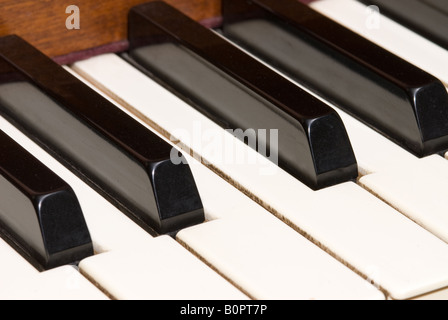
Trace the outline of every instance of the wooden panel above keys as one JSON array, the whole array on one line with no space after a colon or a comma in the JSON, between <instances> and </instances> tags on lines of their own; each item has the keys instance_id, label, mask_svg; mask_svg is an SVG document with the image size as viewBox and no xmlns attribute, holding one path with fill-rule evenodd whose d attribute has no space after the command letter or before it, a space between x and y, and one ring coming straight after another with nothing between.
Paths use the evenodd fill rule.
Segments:
<instances>
[{"instance_id":1,"label":"wooden panel above keys","mask_svg":"<svg viewBox=\"0 0 448 320\"><path fill-rule=\"evenodd\" d=\"M12 34L17 34L35 47L61 64L71 63L99 54L123 51L127 49L127 17L129 10L133 7L154 0L105 0L101 1L89 0L78 0L75 4L80 8L80 30L67 30L65 21L72 15L66 12L67 7L73 3L61 0L23 0L19 1L13 0L0 0L0 36ZM220 24L221 10L221 0L164 0L195 20L199 21L208 26L215 26ZM304 3L309 3L315 0L299 0Z\"/></svg>"},{"instance_id":2,"label":"wooden panel above keys","mask_svg":"<svg viewBox=\"0 0 448 320\"><path fill-rule=\"evenodd\" d=\"M127 18L128 12L133 6L144 3L150 0L108 0L104 1L78 0L76 4L80 10L80 30L67 30L66 21L71 15L65 11L71 3L63 0L18 1L14 0L0 0L0 36L11 34L17 34L23 38L50 57L59 57L78 52L84 51L83 53L57 60L63 63L76 60L89 55L94 55L98 52L114 52L126 47L127 29ZM199 21L221 16L221 0L166 0L166 2L174 6L192 18ZM100 48L89 52L85 50Z\"/></svg>"}]
</instances>

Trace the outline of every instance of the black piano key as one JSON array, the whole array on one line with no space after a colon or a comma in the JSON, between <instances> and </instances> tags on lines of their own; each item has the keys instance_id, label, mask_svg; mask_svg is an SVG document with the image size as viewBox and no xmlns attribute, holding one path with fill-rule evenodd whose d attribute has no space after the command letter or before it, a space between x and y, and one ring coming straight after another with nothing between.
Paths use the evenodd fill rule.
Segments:
<instances>
[{"instance_id":1,"label":"black piano key","mask_svg":"<svg viewBox=\"0 0 448 320\"><path fill-rule=\"evenodd\" d=\"M260 57L295 80L332 102L416 155L420 157L445 151L448 147L448 96L445 88L439 80L315 11L309 7L294 0L223 0L224 34L242 46Z\"/></svg>"},{"instance_id":2,"label":"black piano key","mask_svg":"<svg viewBox=\"0 0 448 320\"><path fill-rule=\"evenodd\" d=\"M392 1L382 0L359 0L367 5L377 5L381 13L386 15L408 28L443 47L448 50L448 1L444 0L396 0Z\"/></svg>"},{"instance_id":3,"label":"black piano key","mask_svg":"<svg viewBox=\"0 0 448 320\"><path fill-rule=\"evenodd\" d=\"M171 160L171 146L102 97L51 60L17 36L9 36L0 39L0 112L14 123L80 177L149 232L153 234L174 232L178 230L204 221L203 206L193 177L188 164L175 165Z\"/></svg>"},{"instance_id":4,"label":"black piano key","mask_svg":"<svg viewBox=\"0 0 448 320\"><path fill-rule=\"evenodd\" d=\"M343 123L335 111L243 52L210 30L197 23L163 2L157 1L132 8L129 18L129 29L130 51L128 58L133 63L222 127L226 129L251 131L255 137L259 132L278 130L278 147L275 140L258 134L258 138L271 152L262 154L315 190L357 178L357 166L355 157ZM259 148L253 143L247 143L253 148L264 153L265 148ZM278 150L278 157L268 157ZM244 137L238 137L244 141Z\"/></svg>"},{"instance_id":5,"label":"black piano key","mask_svg":"<svg viewBox=\"0 0 448 320\"><path fill-rule=\"evenodd\" d=\"M64 265L75 263L93 254L93 247L89 232L80 206L75 194L69 185L4 133L0 131L0 199L0 234L7 241L28 260L40 270L46 270Z\"/></svg>"}]
</instances>

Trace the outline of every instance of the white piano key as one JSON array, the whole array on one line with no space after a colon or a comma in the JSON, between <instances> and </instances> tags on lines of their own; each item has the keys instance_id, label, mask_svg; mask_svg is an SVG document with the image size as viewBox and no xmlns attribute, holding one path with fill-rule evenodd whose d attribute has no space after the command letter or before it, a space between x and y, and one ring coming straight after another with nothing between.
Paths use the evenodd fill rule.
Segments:
<instances>
[{"instance_id":1,"label":"white piano key","mask_svg":"<svg viewBox=\"0 0 448 320\"><path fill-rule=\"evenodd\" d=\"M332 248L338 248L337 254L344 260L351 262L376 283L386 290L393 299L406 299L432 291L436 288L443 288L448 286L446 272L448 257L440 255L447 250L446 244L384 203L380 202L372 195L352 184L347 184L320 191L302 207L303 214L294 216L292 222L296 224L300 223L299 219L304 220L304 214L310 226L305 227L311 234L315 233L321 235L318 240ZM350 200L344 198L346 194L350 194ZM320 215L313 215L314 211L319 211ZM319 227L318 231L312 232L314 227ZM342 209L345 201L345 211Z\"/></svg>"},{"instance_id":2,"label":"white piano key","mask_svg":"<svg viewBox=\"0 0 448 320\"><path fill-rule=\"evenodd\" d=\"M446 290L441 290L427 294L427 295L420 296L413 299L413 300L422 301L426 300L435 301L444 301L448 300L448 289L444 289Z\"/></svg>"},{"instance_id":3,"label":"white piano key","mask_svg":"<svg viewBox=\"0 0 448 320\"><path fill-rule=\"evenodd\" d=\"M0 237L0 292L2 292L4 288L8 287L12 285L22 278L27 278L33 276L35 276L40 273L17 252L11 247L2 239Z\"/></svg>"},{"instance_id":4,"label":"white piano key","mask_svg":"<svg viewBox=\"0 0 448 320\"><path fill-rule=\"evenodd\" d=\"M438 156L429 157L425 159L419 159L410 153L341 110L336 106L329 104L337 110L344 122L357 158L361 176L372 175L361 179L361 185L372 193L377 195L402 213L445 241L448 239L448 233L444 228L447 224L443 211L446 195L444 191L446 187L442 177L448 174L448 163ZM353 1L347 0L324 1L315 1L312 6L325 8L325 12L339 12L343 13L346 5L351 10ZM338 11L331 11L334 7L338 7ZM351 18L356 14L347 14ZM289 79L299 85L294 80Z\"/></svg>"},{"instance_id":5,"label":"white piano key","mask_svg":"<svg viewBox=\"0 0 448 320\"><path fill-rule=\"evenodd\" d=\"M371 13L364 4L354 0L321 0L310 3L311 7L325 15L350 29L407 61L432 74L448 85L448 69L440 66L446 66L448 63L448 51L383 15L380 15L377 23L368 23L377 18L369 16Z\"/></svg>"},{"instance_id":6,"label":"white piano key","mask_svg":"<svg viewBox=\"0 0 448 320\"><path fill-rule=\"evenodd\" d=\"M405 215L446 242L448 242L448 216L445 211L448 206L448 162L442 157L437 155L422 159L415 166L403 167L400 171L378 173L366 176L360 179L360 184L366 188Z\"/></svg>"},{"instance_id":7,"label":"white piano key","mask_svg":"<svg viewBox=\"0 0 448 320\"><path fill-rule=\"evenodd\" d=\"M337 300L354 299L369 300L384 299L384 295L372 285L304 238L273 217L266 217L258 219L223 219L182 230L178 235L178 239L211 265L233 283L255 299L262 300L322 300L331 299Z\"/></svg>"},{"instance_id":8,"label":"white piano key","mask_svg":"<svg viewBox=\"0 0 448 320\"><path fill-rule=\"evenodd\" d=\"M96 192L31 140L6 120L0 116L0 128L35 157L43 163L64 180L72 187L78 198L91 235L95 251L99 253L108 251L113 249L132 246L151 237L150 235L138 226L115 207Z\"/></svg>"},{"instance_id":9,"label":"white piano key","mask_svg":"<svg viewBox=\"0 0 448 320\"><path fill-rule=\"evenodd\" d=\"M70 300L108 300L108 297L84 277L71 265L62 267L31 276L18 279L17 282L7 287L0 288L0 300Z\"/></svg>"},{"instance_id":10,"label":"white piano key","mask_svg":"<svg viewBox=\"0 0 448 320\"><path fill-rule=\"evenodd\" d=\"M242 193L237 189L196 160L188 155L185 155L193 174L203 203L206 220L210 221L223 218L238 217L247 217L271 214L265 209Z\"/></svg>"},{"instance_id":11,"label":"white piano key","mask_svg":"<svg viewBox=\"0 0 448 320\"><path fill-rule=\"evenodd\" d=\"M81 272L98 284L115 299L124 300L248 300L246 296L203 263L171 238L166 236L161 236L141 245L139 250L119 250L99 255L83 260L80 264Z\"/></svg>"},{"instance_id":12,"label":"white piano key","mask_svg":"<svg viewBox=\"0 0 448 320\"><path fill-rule=\"evenodd\" d=\"M256 162L251 164L221 163L210 157L202 150L205 160L209 160L210 166L228 179L229 182L245 192L270 211L330 251L333 255L346 262L368 278L374 269L376 274L381 274L380 284L395 299L404 299L436 290L448 285L448 276L445 271L448 266L448 246L355 184L349 183L319 191L314 192L285 172L277 168L271 172L262 171L270 168ZM193 124L202 128L202 132L216 132L219 127L115 55L106 55L75 64L75 69L142 119L166 135L184 130L193 136ZM365 152L366 162L377 157L381 163L372 162L372 171L386 169L387 160L393 160L389 155L377 156L376 151L382 151L382 144L372 146L374 152ZM261 158L256 152L237 141L238 153L249 155L255 159ZM402 161L394 162L396 167L402 166L402 162L413 163L418 160L404 153ZM402 149L392 144L389 148L399 155ZM177 136L185 145L194 146L192 142ZM396 252L412 252L407 256L400 255ZM435 248L428 253L427 247ZM430 274L426 270L437 270ZM369 135L376 138L373 131ZM363 150L369 150L366 145Z\"/></svg>"},{"instance_id":13,"label":"white piano key","mask_svg":"<svg viewBox=\"0 0 448 320\"><path fill-rule=\"evenodd\" d=\"M341 110L336 106L330 104L340 115L346 127L358 161L360 175L365 177L361 179L360 185L372 193L378 196L412 220L416 221L420 225L443 240L447 242L448 232L444 228L447 224L442 208L446 200L444 176L448 176L448 163L438 156L434 156L423 159L419 159L410 153ZM338 11L343 12L344 5L351 9L352 0L334 0L331 5L324 4L331 1L319 1L313 2L313 7L324 8L330 12L338 12L330 10L339 3ZM299 85L294 80L289 79Z\"/></svg>"},{"instance_id":14,"label":"white piano key","mask_svg":"<svg viewBox=\"0 0 448 320\"><path fill-rule=\"evenodd\" d=\"M399 146L374 130L368 127L356 119L334 106L332 106L340 115L345 125L357 159L359 168L360 175L362 176L378 172L384 172L394 170L400 170L405 165L410 166L419 161L417 157Z\"/></svg>"},{"instance_id":15,"label":"white piano key","mask_svg":"<svg viewBox=\"0 0 448 320\"><path fill-rule=\"evenodd\" d=\"M55 269L41 273L37 270L17 252L4 241L0 238L0 300L58 300L65 299L69 300L78 299L92 299L97 300L106 298L99 290L83 277L72 267L68 266Z\"/></svg>"}]
</instances>

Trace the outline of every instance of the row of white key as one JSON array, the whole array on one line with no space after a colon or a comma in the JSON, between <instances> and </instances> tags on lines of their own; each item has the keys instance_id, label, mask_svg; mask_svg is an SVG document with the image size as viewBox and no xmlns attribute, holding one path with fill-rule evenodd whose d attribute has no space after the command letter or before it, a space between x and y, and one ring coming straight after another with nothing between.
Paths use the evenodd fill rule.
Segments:
<instances>
[{"instance_id":1,"label":"row of white key","mask_svg":"<svg viewBox=\"0 0 448 320\"><path fill-rule=\"evenodd\" d=\"M1 128L67 180L73 185L81 204L98 253L103 249L100 254L82 261L80 267L82 273L112 298L119 299L248 299L245 295L170 238L164 237L153 239L121 214L98 198L92 198L96 193L87 186L79 187L80 182L41 149L5 120L0 119ZM307 298L326 297L336 299L344 297L374 299L384 298L383 294L343 265L296 233L201 164L187 155L187 159L192 167L205 206L208 219L226 218L227 228L246 227L242 224L233 222L232 217L245 217L246 226L254 226L259 219L265 225L270 225L270 234L276 238L271 243L290 252L300 253L290 273L281 273L289 279L313 278L308 285L295 288L300 294L290 295L290 298L297 297ZM0 271L0 297L7 299L100 299L107 298L72 267L66 267L42 273L37 272L31 265L3 241L0 254L4 262ZM269 240L256 228L251 232L247 231L244 236L259 240L254 243L239 242L235 237L233 242L228 239L221 239L222 243L242 248L246 252L256 253L262 241ZM270 263L263 263L264 276L275 279L276 272ZM278 259L272 262L283 265L291 265L286 253L283 260ZM104 203L102 208L90 208L93 203ZM308 264L308 272L304 272L303 258ZM255 261L253 256L245 254L247 261ZM310 288L321 288L321 296ZM277 289L270 297L275 298L279 294ZM313 265L321 265L321 269L313 270ZM344 279L344 283L338 283L336 279ZM113 232L118 240L113 240Z\"/></svg>"},{"instance_id":2,"label":"row of white key","mask_svg":"<svg viewBox=\"0 0 448 320\"><path fill-rule=\"evenodd\" d=\"M0 256L2 260L0 267L0 300L106 300L110 298L117 299L170 299L195 300L217 299L226 300L233 299L243 300L247 297L169 237L161 237L137 244L130 248L122 248L88 258L81 262L80 268L85 277L72 266L66 266L40 273L6 243L0 239Z\"/></svg>"},{"instance_id":3,"label":"row of white key","mask_svg":"<svg viewBox=\"0 0 448 320\"><path fill-rule=\"evenodd\" d=\"M61 299L76 300L103 300L107 298L98 288L94 286L77 272L73 267L68 266L59 268L46 272L40 273L30 264L4 241L0 238L0 255L2 263L0 265L0 300L57 300Z\"/></svg>"},{"instance_id":4,"label":"row of white key","mask_svg":"<svg viewBox=\"0 0 448 320\"><path fill-rule=\"evenodd\" d=\"M237 152L249 154L263 164L248 165L221 163L205 150L196 150L213 168L241 190L247 192L277 216L286 221L295 229L323 247L333 255L382 288L391 297L397 299L406 299L448 286L448 276L445 272L448 266L447 245L360 187L350 182L320 191L314 192L278 168L271 176L260 175L266 165L255 152L241 143L233 142L239 148ZM221 128L177 98L115 55L106 55L75 64L74 69L93 82L97 86L139 117L169 137L170 133L175 134L180 129L193 135L192 124L199 124L204 132L215 132ZM192 241L184 240L194 252L207 252L207 241ZM233 264L245 262L233 260L230 266L214 266L219 270L231 268ZM187 139L182 140L183 136L175 136L185 145L193 147ZM205 230L210 226L206 225L197 227ZM223 139L235 139L229 135ZM209 262L210 256L202 256Z\"/></svg>"},{"instance_id":5,"label":"row of white key","mask_svg":"<svg viewBox=\"0 0 448 320\"><path fill-rule=\"evenodd\" d=\"M338 299L345 298L384 299L384 294L362 278L290 228L204 166L187 154L186 157L194 175L203 201L207 220L220 220L221 229L228 236L215 239L214 244L220 245L230 251L242 250L245 254L241 256L242 260L229 261L228 257L221 255L219 260L226 266L233 266L234 271L229 274L222 273L222 264L212 267L220 274L224 274L234 285L253 298L279 299L283 297L307 299ZM156 239L161 243L165 243L166 249L155 251L145 246L136 246L137 250L119 250L87 259L80 264L81 271L117 299L148 299L172 297L190 299L207 297L225 299L228 290L218 290L213 294L199 285L202 272L206 280L207 269L189 276L179 268L188 264L178 262L181 258L180 250L174 255L174 245L169 240ZM241 265L253 270L255 265L264 278L256 277L246 280L247 286L234 280L235 274L241 271ZM196 231L214 232L215 224L204 223L201 229L193 227L189 230L190 237L213 246L210 236L195 238ZM166 275L176 273L170 276L170 283L182 283L182 279L190 279L192 288L181 286L186 290L175 293L170 289L164 291L162 286L169 288ZM292 282L285 281L274 286L262 279L275 279L279 277L277 266L289 266L289 272L283 269L282 276ZM270 254L260 254L268 241L272 247L282 248L282 254L275 258ZM155 264L154 257L160 257L164 251L165 265ZM161 288L153 292L141 288L152 287L156 282ZM189 241L183 240L184 245L194 251ZM227 299L238 298L238 294L227 295ZM171 257L171 261L166 261L166 257ZM270 236L266 238L266 229ZM250 290L252 286L259 290ZM315 269L316 264L321 268ZM306 283L302 279L309 279Z\"/></svg>"},{"instance_id":6,"label":"row of white key","mask_svg":"<svg viewBox=\"0 0 448 320\"><path fill-rule=\"evenodd\" d=\"M448 216L443 213L448 204L448 162L439 156L435 155L420 159L346 113L333 104L318 96L283 73L283 75L295 84L328 104L339 113L346 127L358 162L360 178L359 184L372 193L444 241L448 242ZM417 54L410 55L410 60L428 71L438 70L437 75L443 78L448 76L445 69L438 65L448 63L448 52L409 30L381 15L380 29L366 29L366 14L370 13L366 6L354 0L319 0L311 2L311 7L335 20L379 45L384 45L387 49L405 59L408 52L416 53L410 47L418 48ZM252 55L256 59L261 60Z\"/></svg>"},{"instance_id":7,"label":"row of white key","mask_svg":"<svg viewBox=\"0 0 448 320\"><path fill-rule=\"evenodd\" d=\"M99 254L112 251L125 252L131 251L145 243L149 243L153 238L112 205L27 137L15 127L0 116L0 128L68 183L74 189L83 211L93 241L95 252ZM72 267L61 268L40 274L23 258L5 243L1 243L2 247L0 251L2 262L0 273L0 298L11 299L66 299L81 298L94 299L98 297L93 294L88 294L90 289L83 289L88 282ZM207 219L215 219L223 215L229 215L234 206L239 206L250 212L254 212L257 205L213 173L187 156L191 164L206 210ZM179 255L178 260L180 264L187 265L191 260L190 267L185 268L185 272L199 272L203 266L197 259L183 258ZM166 283L171 289L177 287L186 290L192 286L181 281L170 278ZM216 274L218 281L212 282L217 292L229 285ZM148 251L148 255L142 255L152 262L153 257ZM155 293L163 287L152 287ZM136 271L129 269L127 273L132 274ZM179 246L179 251L188 251ZM216 285L220 280L224 286ZM219 197L213 194L217 189ZM144 272L139 277L144 280ZM71 284L76 289L71 291ZM147 251L142 249L139 253ZM209 296L204 294L204 299ZM163 250L163 244L159 250Z\"/></svg>"},{"instance_id":8,"label":"row of white key","mask_svg":"<svg viewBox=\"0 0 448 320\"><path fill-rule=\"evenodd\" d=\"M196 258L190 255L187 250L174 242L174 245L167 240L155 239L141 229L76 177L4 119L0 117L0 128L6 132L41 161L71 184L80 202L98 255L84 261L82 266L89 265L89 272L108 257L107 252L119 256L114 266L125 268L124 275L136 276L139 280L133 284L131 295L123 294L129 286L129 282L121 282L120 290L107 290L107 295L116 298L139 298L160 297L161 290L168 290L164 298L205 299L214 297L224 299L233 298L237 299L244 298L243 294L211 270ZM42 299L46 300L75 299L90 299L95 300L108 298L72 267L68 266L40 273L6 243L0 240L0 256L2 260L0 267L0 299ZM203 196L209 218L220 217L229 200L246 208L258 206L225 182L201 165L196 165L194 170L202 192L206 194L211 186L227 199L221 200ZM182 275L175 270L167 277L157 274L155 270L168 272L169 264L183 269ZM201 288L209 289L192 296L192 281L195 280L197 286L202 278L203 284ZM136 261L131 261L129 252L135 252ZM149 276L163 280L157 284ZM99 289L103 287L100 280L94 280L95 284L100 283ZM106 283L103 288L109 289ZM141 268L138 273L137 266Z\"/></svg>"},{"instance_id":9,"label":"row of white key","mask_svg":"<svg viewBox=\"0 0 448 320\"><path fill-rule=\"evenodd\" d=\"M179 241L188 247L237 287L253 298L311 299L316 298L384 298L381 293L343 265L293 231L223 180L189 157L206 210L208 220L219 220L182 231L178 236ZM436 258L437 254L446 255L444 245L390 208L351 183L314 193L286 177L283 172L277 173L278 182L294 187L289 194L290 200L305 197L302 208L287 203L280 205L276 200L287 199L274 193L274 202L263 204L303 233L310 233L316 243L331 244L328 249L342 261L347 261L366 277L395 298L407 298L448 285L441 270L446 267L446 260ZM144 299L159 298L203 298L200 292L188 292L194 282L182 281L185 277L174 278L180 284L179 291L162 296L164 283L162 278L164 269L179 270L172 262L177 261L190 267L182 270L198 283L202 280L222 288L223 296L206 290L208 297L244 299L244 295L213 272L168 237L153 239L117 211L115 215L117 220L110 228L104 228L104 216L92 215L88 222L95 244L95 251L104 253L81 262L81 271L112 297ZM436 163L435 173L445 172L443 158L433 157L417 162L414 157L378 135L370 133L366 135L375 141L368 146L361 140L356 146L390 148L390 157L385 158L370 150L369 157L363 157L362 172L367 175L361 179L361 184L371 190L394 186L388 181L397 182L389 173L391 167L398 168L405 163L409 164L405 170L414 170L424 163ZM396 204L396 198L384 199L405 213L413 208L412 218L425 210L417 205L406 208L405 198L416 201L413 196L423 177L432 180L424 175L415 178L415 185L405 183L406 175L402 169L400 181L409 188L399 200L402 206ZM236 185L255 196L268 193L274 189L269 187L257 194L252 193L254 184L240 184L240 180L231 179L232 174L249 169L244 166L240 168L217 166L216 170L225 175ZM13 283L8 290L0 290L0 297L20 297L31 285ZM78 282L79 274L70 266L53 273L66 274L69 283ZM431 194L435 213L440 214L443 189L437 195ZM376 231L369 230L371 226L380 228L382 224L389 226L389 230L382 230L386 237L381 243ZM440 236L443 226L430 217L433 226L424 226ZM348 227L334 228L348 221L361 230L347 233ZM260 164L248 177L265 170L270 165L260 160ZM154 264L153 256L160 256L162 252L172 252L160 263ZM380 252L391 239L391 248L380 258ZM123 220L130 230L118 239L115 235L123 233ZM347 206L347 193L351 193L355 202ZM85 200L85 207L102 202ZM103 200L108 212L116 210ZM43 275L32 271L33 277L44 279ZM416 270L406 270L406 265L414 265ZM394 232L400 234L401 240L391 236ZM434 268L429 272L424 272L432 263ZM151 277L158 273L160 283ZM402 186L392 187L392 194ZM358 131L365 131L365 127L361 125ZM352 244L354 238L359 250ZM367 237L375 240L368 244ZM285 279L278 282L265 280ZM423 252L430 247L432 252ZM443 180L433 180L443 184ZM349 213L341 213L344 208ZM323 268L316 270L317 264ZM418 258L423 262L417 265ZM363 208L368 203L369 209ZM355 147L358 155L360 149Z\"/></svg>"},{"instance_id":10,"label":"row of white key","mask_svg":"<svg viewBox=\"0 0 448 320\"><path fill-rule=\"evenodd\" d=\"M133 284L132 295L126 295L126 282L121 282L121 290L106 291L108 296L116 298L138 298L143 299L151 297L156 298L162 290L168 290L163 298L206 299L214 297L223 299L244 298L243 294L211 270L207 273L206 266L173 241L174 245L167 240L154 239L98 194L6 120L0 117L0 128L73 187L81 205L92 239L97 256L87 259L82 264L90 266L89 271L102 263L109 252L114 256L118 255L115 267L125 267L125 274L138 276L138 281ZM0 299L42 299L46 300L75 299L99 299L108 298L71 266L40 273L16 252L0 239L0 255L2 262L0 269ZM225 215L250 213L263 214L264 210L202 165L186 155L194 173L204 203L207 219L215 219ZM163 277L155 271L168 271L167 265L181 267L184 272L182 276L174 271L169 277ZM197 285L203 281L202 289L209 289L194 296L191 291L193 278ZM129 252L135 252L136 261L131 261ZM164 280L157 284L149 276ZM152 274L146 266L144 262L152 267ZM234 206L241 208L246 211L238 212ZM106 283L98 288L109 288ZM143 268L138 273L136 266ZM99 284L99 280L95 279L94 283ZM158 256L157 262L153 261Z\"/></svg>"},{"instance_id":11,"label":"row of white key","mask_svg":"<svg viewBox=\"0 0 448 320\"><path fill-rule=\"evenodd\" d=\"M81 262L80 267L81 273L93 282L89 282L76 270L70 266L40 273L5 243L1 243L4 249L0 254L4 260L0 274L0 297L7 299L92 299L107 298L92 283L106 293L109 298L122 299L248 299L245 295L173 240L167 237L161 237L154 239L96 193L13 126L0 117L0 128L69 183L71 184L80 202L91 233L97 255ZM247 226L253 225L258 221L271 225L270 234L276 238L272 244L285 249L284 253L293 252L300 253L300 259L296 259L290 273L283 273L288 279L301 279L305 277L313 280L306 286L296 288L296 293L289 296L306 298L325 297L336 299L342 297L382 299L384 295L356 274L272 216L264 209L194 159L186 155L195 177L205 207L207 220L222 219L233 221L225 228L237 227L250 230L240 223L236 225L233 219L245 217ZM264 234L253 228L252 232L246 232L245 236L259 240L254 243L246 243L221 239L225 245L238 246L248 252L256 253L260 243L267 240ZM268 278L275 278L276 272L272 265L265 263L261 269ZM283 259L276 259L275 264L289 265L288 255L284 254ZM256 256L245 255L247 261L255 261ZM321 288L321 296L315 292L310 288ZM307 268L300 262L304 258L308 264ZM313 265L321 265L320 269L313 270ZM271 297L278 297L277 289ZM336 279L344 279L344 285L340 282ZM295 272L298 268L303 272ZM260 295L255 291L254 296Z\"/></svg>"},{"instance_id":12,"label":"row of white key","mask_svg":"<svg viewBox=\"0 0 448 320\"><path fill-rule=\"evenodd\" d=\"M161 236L145 243L141 243L129 249L113 251L86 259L80 263L80 271L107 292L112 298L122 300L244 300L248 299L244 294L195 257L170 237L166 236Z\"/></svg>"},{"instance_id":13,"label":"row of white key","mask_svg":"<svg viewBox=\"0 0 448 320\"><path fill-rule=\"evenodd\" d=\"M448 162L437 156L431 156L425 159L419 159L377 134L367 127L348 116L344 112L339 111L345 123L363 175L360 181L361 185L422 226L448 243L448 217L444 211L448 204ZM378 16L378 25L372 28L367 22L371 13L365 5L355 0L320 0L310 3L311 7L360 35L435 76L443 82L448 85L448 69L440 66L448 65L448 51L435 44L383 15Z\"/></svg>"},{"instance_id":14,"label":"row of white key","mask_svg":"<svg viewBox=\"0 0 448 320\"><path fill-rule=\"evenodd\" d=\"M325 252L301 236L292 229L272 216L265 216L261 218L250 218L222 219L183 230L178 235L178 239L224 276L254 299L263 300L325 300L329 299L348 300L373 300L384 299L384 295L368 282L354 273L344 265L331 257Z\"/></svg>"}]
</instances>

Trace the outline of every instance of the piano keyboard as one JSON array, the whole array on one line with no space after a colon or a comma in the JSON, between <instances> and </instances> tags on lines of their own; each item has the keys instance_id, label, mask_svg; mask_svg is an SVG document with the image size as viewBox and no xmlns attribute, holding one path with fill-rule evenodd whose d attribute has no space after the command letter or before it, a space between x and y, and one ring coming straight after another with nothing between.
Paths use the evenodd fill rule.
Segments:
<instances>
[{"instance_id":1,"label":"piano keyboard","mask_svg":"<svg viewBox=\"0 0 448 320\"><path fill-rule=\"evenodd\" d=\"M294 54L295 31L267 41L272 31L245 38L261 26L278 20L259 12L279 4L291 12L308 9L292 0L224 0L224 26L211 33L164 3L154 2L136 7L132 24L146 26L130 32L131 49L126 53L102 55L59 68L32 50L21 40L0 40L0 129L11 144L34 157L30 170L51 174L70 186L77 198L89 235L79 231L83 226L64 226L61 219L54 219L51 228L68 228L76 247L83 247L87 238L92 248L79 257L68 252L61 241L39 221L47 212L30 210L28 219L15 218L14 211L27 205L16 200L30 193L21 174L14 183L0 182L5 206L0 213L0 299L24 299L271 300L373 300L448 299L448 217L443 210L448 206L448 161L444 158L448 107L446 91L448 51L411 28L381 14L379 29L366 28L367 10L363 0L321 0L310 3L313 17L318 12L347 28L343 31L361 35L381 52L404 67L393 80L394 71L377 64L371 74L363 69L372 67L367 60L344 51L340 71L328 77L338 79L340 88L351 81L346 66L374 91L381 92L381 114L372 114L347 100L364 98L362 89L344 88L353 96L342 99L305 76L290 71L285 53ZM228 129L279 129L279 165ZM414 90L403 84L408 71L428 80L407 101L400 90ZM170 20L186 24L177 28L208 36L208 47L187 33L178 32ZM344 47L328 33L326 41L315 46L323 55L329 42ZM55 251L64 257L58 265L44 262ZM430 132L428 136L402 131L393 128L416 126L418 132ZM247 8L240 3L249 3L257 10L236 19ZM174 159L184 163L180 171L168 162ZM5 188L13 188L18 197L8 197ZM2 176L12 181L5 168L2 157ZM313 28L312 20L296 28ZM22 154L17 160L17 169L24 166ZM297 64L312 65L305 56ZM419 94L434 85L431 95ZM439 119L424 118L433 111ZM358 176L352 174L355 157ZM236 55L246 64L235 64ZM43 241L39 256L34 250ZM372 109L376 101L369 100L367 106ZM302 162L290 167L291 159ZM28 60L15 53L26 52ZM227 9L237 16L226 17ZM29 240L32 233L40 239Z\"/></svg>"}]
</instances>

